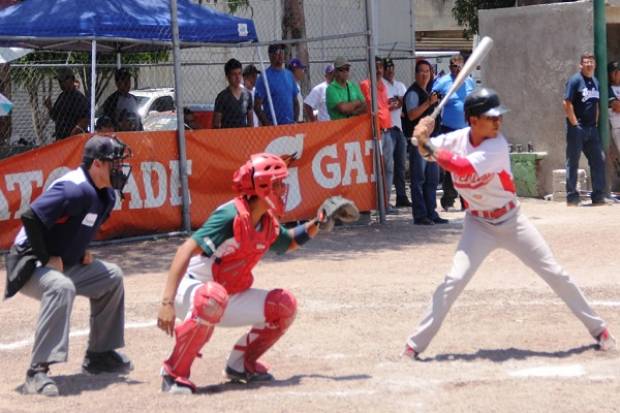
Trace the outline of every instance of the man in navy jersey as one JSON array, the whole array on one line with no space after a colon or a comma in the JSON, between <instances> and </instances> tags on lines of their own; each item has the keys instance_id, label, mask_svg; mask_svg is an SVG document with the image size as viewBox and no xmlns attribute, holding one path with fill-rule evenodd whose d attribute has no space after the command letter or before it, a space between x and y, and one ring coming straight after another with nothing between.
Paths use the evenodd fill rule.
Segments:
<instances>
[{"instance_id":1,"label":"man in navy jersey","mask_svg":"<svg viewBox=\"0 0 620 413\"><path fill-rule=\"evenodd\" d=\"M131 171L128 165L122 163L130 152L126 145L114 137L94 136L86 142L81 166L54 181L44 193L34 201L21 217L23 224L7 258L7 281L6 298L20 292L41 302L34 340L31 362L22 391L27 394L41 394L55 397L60 393L57 385L48 375L50 364L67 361L71 309L76 295L89 297L91 309L89 342L82 367L85 372L95 374L106 372L123 373L132 369L132 364L125 356L114 350L124 346L124 292L122 271L117 265L94 259L87 247L102 224L109 216L116 202L116 190L122 191Z\"/></svg>"},{"instance_id":2,"label":"man in navy jersey","mask_svg":"<svg viewBox=\"0 0 620 413\"><path fill-rule=\"evenodd\" d=\"M581 56L580 65L580 71L571 77L566 84L563 105L566 116L567 128L566 169L567 206L577 206L580 202L579 193L576 188L578 167L582 150L588 160L592 178L592 192L591 197L593 205L604 205L606 196L605 157L598 129L599 82L594 76L596 64L593 53L585 53Z\"/></svg>"}]
</instances>

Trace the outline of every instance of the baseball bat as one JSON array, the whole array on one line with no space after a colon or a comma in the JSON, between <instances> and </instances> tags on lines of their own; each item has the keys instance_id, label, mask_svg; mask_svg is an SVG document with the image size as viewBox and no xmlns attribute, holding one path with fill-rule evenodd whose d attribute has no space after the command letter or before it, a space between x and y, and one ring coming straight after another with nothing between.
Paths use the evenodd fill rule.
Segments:
<instances>
[{"instance_id":1,"label":"baseball bat","mask_svg":"<svg viewBox=\"0 0 620 413\"><path fill-rule=\"evenodd\" d=\"M493 41L490 37L485 36L473 51L461 70L456 77L451 87L430 115L431 118L436 119L447 102L450 97L461 87L465 80L473 71L476 67L486 56L493 46ZM412 143L416 144L416 139L412 137Z\"/></svg>"}]
</instances>

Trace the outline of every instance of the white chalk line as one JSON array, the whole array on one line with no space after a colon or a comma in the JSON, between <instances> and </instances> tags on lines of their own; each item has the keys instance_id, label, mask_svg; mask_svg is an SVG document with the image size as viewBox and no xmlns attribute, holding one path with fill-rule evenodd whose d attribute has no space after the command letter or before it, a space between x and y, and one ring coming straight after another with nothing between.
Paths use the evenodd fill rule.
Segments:
<instances>
[{"instance_id":1,"label":"white chalk line","mask_svg":"<svg viewBox=\"0 0 620 413\"><path fill-rule=\"evenodd\" d=\"M306 310L318 312L322 312L347 309L376 308L416 308L424 304L420 303L409 303L389 305L377 304L339 304L331 302L325 302L313 300L306 300ZM503 301L491 303L476 303L456 302L455 307L477 306L481 305L490 306L503 306L507 305L512 306L565 305L561 300L510 301ZM29 338L7 343L0 343L0 351L10 351L30 346L33 344L33 339ZM148 321L126 323L125 329L136 329L152 327L156 325L156 320ZM620 301L602 300L590 301L594 307L620 307ZM70 333L70 337L80 337L89 335L89 329L82 329ZM340 355L334 355L334 358L340 358Z\"/></svg>"},{"instance_id":2,"label":"white chalk line","mask_svg":"<svg viewBox=\"0 0 620 413\"><path fill-rule=\"evenodd\" d=\"M33 339L29 338L9 343L0 343L0 351L9 351L31 346L33 343ZM152 327L156 325L156 320L151 321L125 323L125 329L138 329ZM88 336L90 329L82 329L71 332L69 335L71 337L77 337Z\"/></svg>"}]
</instances>

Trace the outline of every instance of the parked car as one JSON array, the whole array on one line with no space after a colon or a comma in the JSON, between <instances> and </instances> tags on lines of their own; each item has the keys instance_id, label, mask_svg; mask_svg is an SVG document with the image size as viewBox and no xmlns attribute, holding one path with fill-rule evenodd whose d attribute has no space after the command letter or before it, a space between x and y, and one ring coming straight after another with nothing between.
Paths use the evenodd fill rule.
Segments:
<instances>
[{"instance_id":1,"label":"parked car","mask_svg":"<svg viewBox=\"0 0 620 413\"><path fill-rule=\"evenodd\" d=\"M186 113L185 117L186 129L206 129L211 128L214 104L191 104L186 106ZM174 111L157 112L151 111L144 121L143 125L144 131L152 131L173 130L177 130L177 113Z\"/></svg>"},{"instance_id":2,"label":"parked car","mask_svg":"<svg viewBox=\"0 0 620 413\"><path fill-rule=\"evenodd\" d=\"M136 89L129 92L138 98L138 113L141 118L143 125L150 112L162 112L173 111L175 107L175 97L173 88L158 88L154 89Z\"/></svg>"}]
</instances>

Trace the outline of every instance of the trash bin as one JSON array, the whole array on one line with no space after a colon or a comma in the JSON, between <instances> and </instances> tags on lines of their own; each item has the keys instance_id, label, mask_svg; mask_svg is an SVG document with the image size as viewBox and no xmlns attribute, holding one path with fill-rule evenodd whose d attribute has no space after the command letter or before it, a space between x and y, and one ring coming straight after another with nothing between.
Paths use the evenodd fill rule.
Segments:
<instances>
[{"instance_id":1,"label":"trash bin","mask_svg":"<svg viewBox=\"0 0 620 413\"><path fill-rule=\"evenodd\" d=\"M543 190L540 185L541 181L541 161L547 156L547 152L510 152L511 166L518 196L541 198L544 196Z\"/></svg>"}]
</instances>

